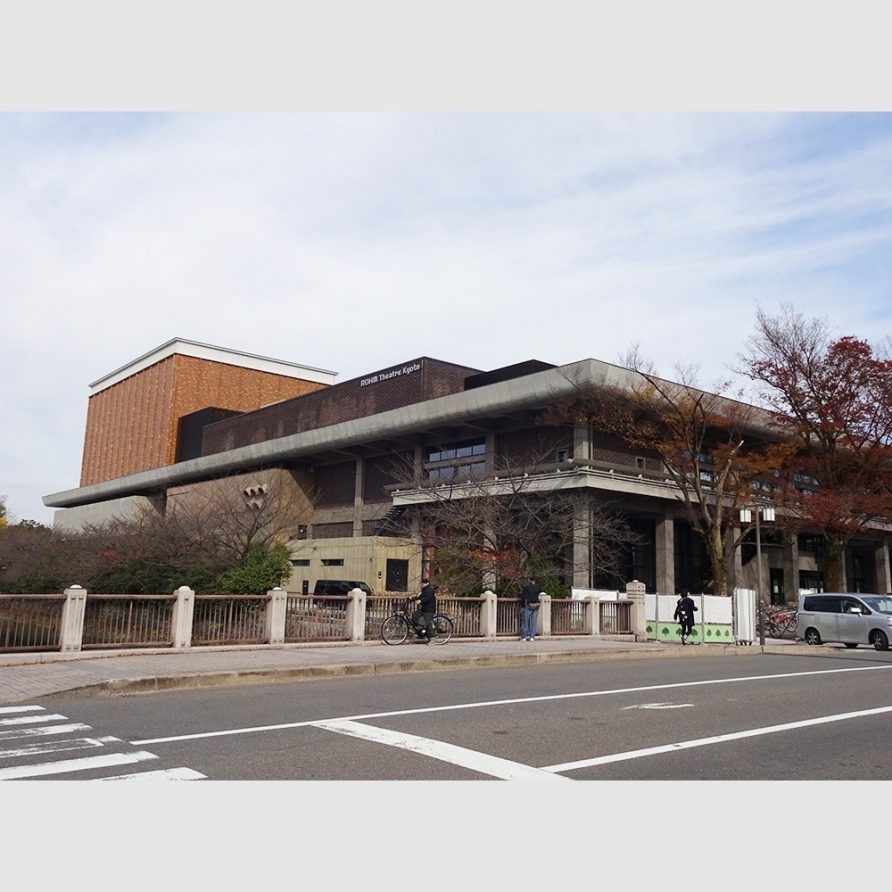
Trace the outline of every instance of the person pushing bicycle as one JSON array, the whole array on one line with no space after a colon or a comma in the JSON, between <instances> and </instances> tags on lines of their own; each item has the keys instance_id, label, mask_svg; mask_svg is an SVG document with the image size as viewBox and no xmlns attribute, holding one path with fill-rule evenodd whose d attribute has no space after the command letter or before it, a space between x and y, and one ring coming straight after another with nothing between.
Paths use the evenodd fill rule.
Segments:
<instances>
[{"instance_id":1,"label":"person pushing bicycle","mask_svg":"<svg viewBox=\"0 0 892 892\"><path fill-rule=\"evenodd\" d=\"M694 622L694 612L698 610L693 600L686 590L678 600L674 614L674 618L679 622L681 629L681 641L684 646L687 642L687 637L692 633Z\"/></svg>"},{"instance_id":2,"label":"person pushing bicycle","mask_svg":"<svg viewBox=\"0 0 892 892\"><path fill-rule=\"evenodd\" d=\"M435 634L432 621L437 609L436 590L425 577L422 581L422 588L416 600L418 606L412 616L413 623L423 622L426 640L429 645Z\"/></svg>"}]
</instances>

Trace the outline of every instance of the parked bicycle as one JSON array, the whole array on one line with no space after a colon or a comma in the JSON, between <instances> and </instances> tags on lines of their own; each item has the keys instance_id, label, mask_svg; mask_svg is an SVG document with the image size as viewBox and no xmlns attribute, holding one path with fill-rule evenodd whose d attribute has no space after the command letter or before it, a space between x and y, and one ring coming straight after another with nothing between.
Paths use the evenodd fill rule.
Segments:
<instances>
[{"instance_id":1,"label":"parked bicycle","mask_svg":"<svg viewBox=\"0 0 892 892\"><path fill-rule=\"evenodd\" d=\"M393 614L385 619L381 627L381 637L387 645L398 645L404 643L412 631L418 639L424 638L425 634L424 626L414 621L412 615L415 597L408 597L401 606L396 608ZM452 636L454 629L453 620L444 613L436 613L432 619L432 627L435 635L431 640L431 644L443 645L449 641Z\"/></svg>"},{"instance_id":2,"label":"parked bicycle","mask_svg":"<svg viewBox=\"0 0 892 892\"><path fill-rule=\"evenodd\" d=\"M771 638L795 637L797 626L798 614L796 608L787 608L771 605L766 608L765 615L765 630Z\"/></svg>"}]
</instances>

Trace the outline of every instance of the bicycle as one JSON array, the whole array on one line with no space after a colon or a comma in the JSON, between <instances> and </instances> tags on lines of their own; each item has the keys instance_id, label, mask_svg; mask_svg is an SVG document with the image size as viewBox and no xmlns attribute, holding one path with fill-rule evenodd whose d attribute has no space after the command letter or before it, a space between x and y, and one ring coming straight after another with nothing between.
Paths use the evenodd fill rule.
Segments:
<instances>
[{"instance_id":1,"label":"bicycle","mask_svg":"<svg viewBox=\"0 0 892 892\"><path fill-rule=\"evenodd\" d=\"M387 645L398 645L404 643L412 630L418 638L423 638L425 633L424 626L412 620L412 607L416 598L408 597L401 607L396 608L393 614L385 619L381 627L381 638ZM451 639L454 629L453 620L445 614L437 613L432 617L432 625L435 636L430 640L430 644L443 645Z\"/></svg>"},{"instance_id":2,"label":"bicycle","mask_svg":"<svg viewBox=\"0 0 892 892\"><path fill-rule=\"evenodd\" d=\"M766 607L764 616L765 630L771 638L795 637L798 617L796 609L785 608L772 605Z\"/></svg>"}]
</instances>

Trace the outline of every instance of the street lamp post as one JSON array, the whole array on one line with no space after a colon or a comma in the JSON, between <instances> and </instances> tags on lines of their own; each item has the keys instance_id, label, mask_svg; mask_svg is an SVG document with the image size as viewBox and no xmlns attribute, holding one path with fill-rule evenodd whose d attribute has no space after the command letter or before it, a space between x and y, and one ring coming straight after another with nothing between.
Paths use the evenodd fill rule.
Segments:
<instances>
[{"instance_id":1,"label":"street lamp post","mask_svg":"<svg viewBox=\"0 0 892 892\"><path fill-rule=\"evenodd\" d=\"M750 522L753 511L755 515L756 552L757 562L757 601L759 609L758 617L760 646L764 646L765 642L764 625L764 616L765 608L763 592L763 582L761 548L760 515L767 522L773 522L775 518L775 509L771 507L764 507L754 506L752 510L748 509L741 509L740 515L743 522Z\"/></svg>"}]
</instances>

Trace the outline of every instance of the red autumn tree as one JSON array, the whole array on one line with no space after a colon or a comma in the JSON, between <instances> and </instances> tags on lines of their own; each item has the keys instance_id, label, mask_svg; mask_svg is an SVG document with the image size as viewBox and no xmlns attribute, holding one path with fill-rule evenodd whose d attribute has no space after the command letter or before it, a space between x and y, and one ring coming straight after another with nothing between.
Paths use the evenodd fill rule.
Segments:
<instances>
[{"instance_id":1,"label":"red autumn tree","mask_svg":"<svg viewBox=\"0 0 892 892\"><path fill-rule=\"evenodd\" d=\"M574 397L553 408L554 416L620 437L630 452L659 457L668 478L673 482L691 527L702 539L710 564L710 588L715 595L728 595L735 553L750 527L740 528L740 508L759 498L774 470L780 466L791 448L789 442L768 429L759 412L745 403L699 389L694 383L697 368L677 366L678 383L654 375L651 364L641 360L635 347L623 362L637 373L630 387L605 386L581 388Z\"/></svg>"},{"instance_id":2,"label":"red autumn tree","mask_svg":"<svg viewBox=\"0 0 892 892\"><path fill-rule=\"evenodd\" d=\"M869 534L876 521L889 522L892 512L892 362L864 340L849 336L832 339L826 321L805 319L786 304L777 318L758 310L756 332L749 340L740 371L761 386L760 398L795 436L797 449L777 479L779 504L784 510L778 515L792 531L807 530L822 536L825 548L821 557L827 591L842 590L845 548L854 536Z\"/></svg>"}]
</instances>

